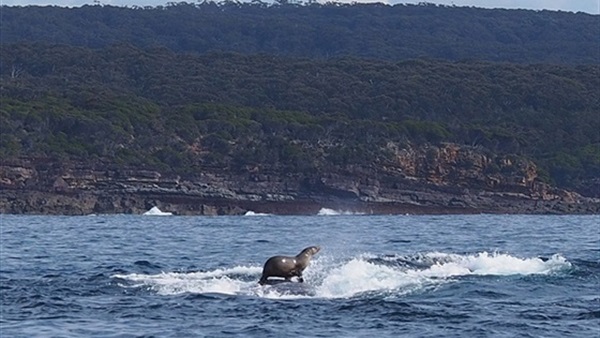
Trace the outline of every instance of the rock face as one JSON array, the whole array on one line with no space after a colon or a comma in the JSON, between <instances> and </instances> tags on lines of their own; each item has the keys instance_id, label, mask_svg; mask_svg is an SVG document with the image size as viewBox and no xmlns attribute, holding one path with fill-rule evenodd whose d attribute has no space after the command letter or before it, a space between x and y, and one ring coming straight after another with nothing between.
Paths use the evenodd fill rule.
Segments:
<instances>
[{"instance_id":1,"label":"rock face","mask_svg":"<svg viewBox=\"0 0 600 338\"><path fill-rule=\"evenodd\" d=\"M209 215L242 214L248 211L282 214L316 214L322 207L369 213L600 213L600 200L583 197L579 194L551 187L537 180L537 171L534 164L516 157L487 155L478 149L451 144L402 148L394 144L388 144L392 159L381 165L340 167L317 173L284 173L256 170L235 173L224 170L207 170L185 177L170 173L108 165L64 162L42 159L5 160L0 165L0 213L71 214L114 213L142 213L157 205L161 210L183 215Z\"/></svg>"}]
</instances>

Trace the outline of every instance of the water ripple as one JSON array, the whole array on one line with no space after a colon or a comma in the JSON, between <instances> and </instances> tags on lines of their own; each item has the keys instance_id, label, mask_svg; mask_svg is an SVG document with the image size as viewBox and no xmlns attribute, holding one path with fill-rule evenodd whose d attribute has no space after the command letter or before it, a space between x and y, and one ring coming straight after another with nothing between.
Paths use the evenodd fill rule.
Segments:
<instances>
[{"instance_id":1,"label":"water ripple","mask_svg":"<svg viewBox=\"0 0 600 338\"><path fill-rule=\"evenodd\" d=\"M443 337L498 336L515 337L596 336L600 317L598 238L588 234L596 233L600 217L508 216L504 215L436 216L236 217L188 217L154 218L122 215L86 217L3 216L0 274L0 324L5 337L57 336L66 337L185 337L189 336L324 337L396 337L400 336ZM292 254L303 247L315 244L323 248L304 273L306 284L257 285L265 259L275 254Z\"/></svg>"}]
</instances>

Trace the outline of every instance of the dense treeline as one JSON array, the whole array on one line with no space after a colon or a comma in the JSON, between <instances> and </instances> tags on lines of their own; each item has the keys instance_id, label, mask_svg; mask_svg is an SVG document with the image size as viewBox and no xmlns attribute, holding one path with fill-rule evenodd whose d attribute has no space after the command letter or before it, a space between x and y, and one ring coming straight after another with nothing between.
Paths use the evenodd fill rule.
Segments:
<instances>
[{"instance_id":1,"label":"dense treeline","mask_svg":"<svg viewBox=\"0 0 600 338\"><path fill-rule=\"evenodd\" d=\"M105 6L84 6L80 8L40 7L14 7L2 6L2 43L43 42L97 48L109 46L118 43L127 43L143 48L164 46L176 52L192 52L229 51L247 54L264 53L297 57L324 58L349 56L393 60L428 58L455 60L481 60L526 63L547 63L572 64L599 63L598 38L599 16L580 13L520 10L495 10L461 7L439 6L430 4L410 5L315 3L299 4L281 0L272 6L254 0L252 4L227 0L219 3L206 1L198 4L176 3L158 7L132 8Z\"/></svg>"},{"instance_id":2,"label":"dense treeline","mask_svg":"<svg viewBox=\"0 0 600 338\"><path fill-rule=\"evenodd\" d=\"M134 163L178 171L194 171L206 166L243 170L254 167L276 170L298 171L323 170L332 165L380 165L390 160L390 144L455 142L483 148L491 152L519 154L535 160L547 179L563 186L575 187L600 173L600 91L600 66L521 65L480 62L456 62L417 60L392 62L345 58L320 60L226 53L199 55L175 53L165 48L139 49L130 45L120 45L98 50L78 47L19 44L4 46L0 60L0 122L2 129L0 156L48 156Z\"/></svg>"}]
</instances>

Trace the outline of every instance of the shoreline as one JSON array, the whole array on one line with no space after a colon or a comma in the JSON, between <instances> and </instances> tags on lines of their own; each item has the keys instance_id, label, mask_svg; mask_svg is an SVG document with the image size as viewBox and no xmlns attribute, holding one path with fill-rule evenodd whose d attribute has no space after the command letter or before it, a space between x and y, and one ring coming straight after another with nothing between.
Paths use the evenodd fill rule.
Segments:
<instances>
[{"instance_id":1,"label":"shoreline","mask_svg":"<svg viewBox=\"0 0 600 338\"><path fill-rule=\"evenodd\" d=\"M164 212L169 212L176 216L205 216L244 215L249 212L259 214L301 216L318 215L320 211L327 209L340 214L369 215L407 215L495 214L548 215L589 215L600 214L600 202L586 203L566 203L562 201L548 201L505 198L494 200L495 207L490 205L470 206L447 206L436 204L423 205L395 201L381 202L368 202L355 200L319 197L321 198L287 201L263 201L212 199L195 196L179 196L136 194L113 195L109 197L102 193L91 193L70 195L43 192L5 191L0 194L0 214L83 216L93 214L124 214L141 215L155 207ZM441 195L440 201L444 200Z\"/></svg>"},{"instance_id":2,"label":"shoreline","mask_svg":"<svg viewBox=\"0 0 600 338\"><path fill-rule=\"evenodd\" d=\"M315 215L323 208L353 213L394 215L401 214L600 214L600 198L588 197L543 183L536 179L535 167L518 175L498 176L484 174L481 168L464 171L448 161L436 162L441 175L419 170L418 176L408 176L406 172L383 167L338 168L333 171L314 173L200 171L196 174L183 176L146 169L108 167L78 162L38 161L28 160L0 163L0 214L76 215L99 214L141 214L154 207L178 215L242 215L248 212L282 215Z\"/></svg>"}]
</instances>

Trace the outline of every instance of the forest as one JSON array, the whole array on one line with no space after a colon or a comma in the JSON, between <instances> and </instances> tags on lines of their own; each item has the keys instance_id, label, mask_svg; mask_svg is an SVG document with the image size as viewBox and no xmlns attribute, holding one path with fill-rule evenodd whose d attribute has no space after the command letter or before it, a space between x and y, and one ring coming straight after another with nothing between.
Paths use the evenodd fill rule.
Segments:
<instances>
[{"instance_id":1,"label":"forest","mask_svg":"<svg viewBox=\"0 0 600 338\"><path fill-rule=\"evenodd\" d=\"M47 6L1 7L2 43L34 43L38 42L96 48L104 48L119 43L127 43L142 49L164 47L175 52L205 53L210 52L231 52L325 59L343 57L352 57L395 61L420 58L439 59L458 61L473 60L525 63L584 64L599 62L598 50L599 16L590 14L547 11L487 9L436 5L424 2L417 5L349 4L330 2L320 4L315 1L304 3L282 0L269 4L256 0L245 2L226 0L221 2L204 1L196 3L173 2L157 7L122 7L97 5L68 8Z\"/></svg>"},{"instance_id":2,"label":"forest","mask_svg":"<svg viewBox=\"0 0 600 338\"><path fill-rule=\"evenodd\" d=\"M142 48L126 43L99 48L38 43L3 44L0 60L0 124L2 128L0 154L2 158L25 156L46 157L95 163L110 162L154 168L186 174L207 168L236 171L259 167L266 171L287 172L327 171L332 165L380 166L390 162L390 145L457 143L479 148L491 153L512 154L534 160L538 165L542 180L564 187L580 188L600 174L600 121L598 117L600 97L600 65L517 64L482 61L450 61L426 59L384 60L344 57L323 59L229 52L181 53L162 47Z\"/></svg>"}]
</instances>

